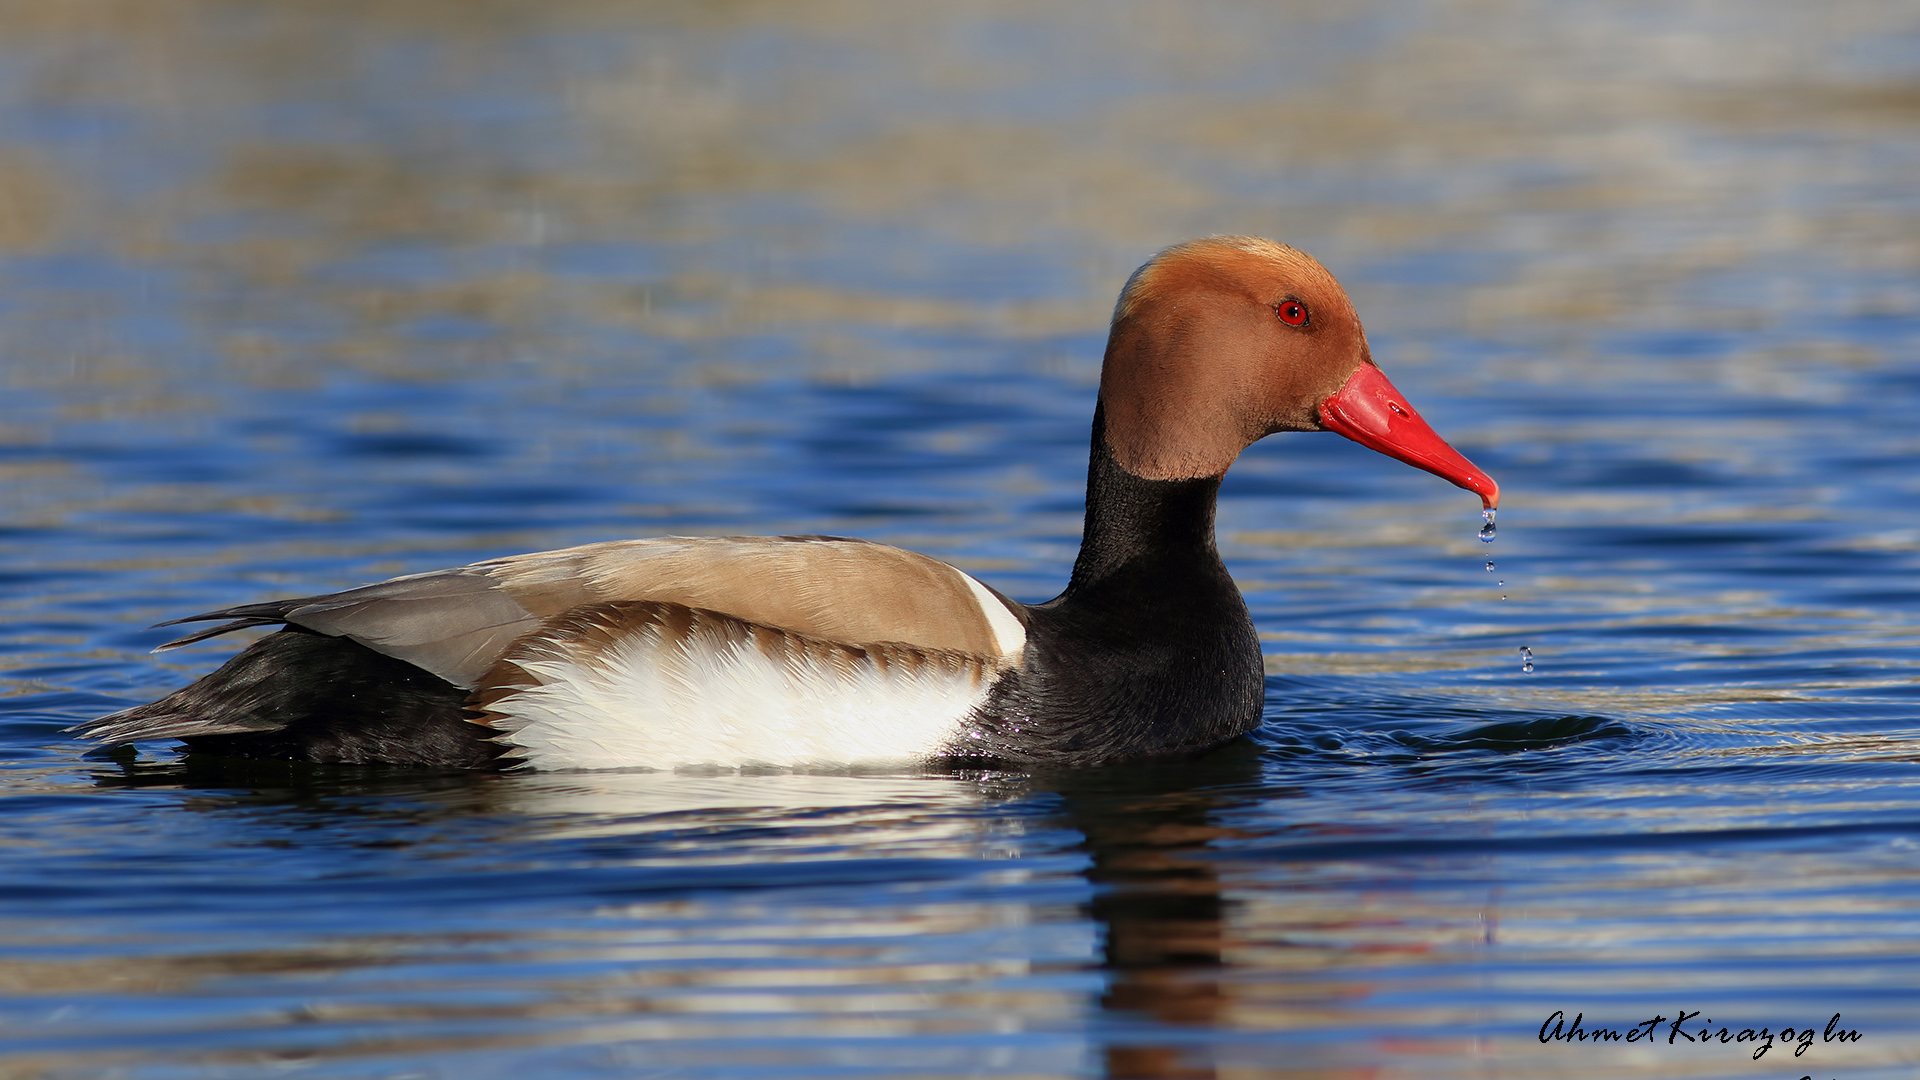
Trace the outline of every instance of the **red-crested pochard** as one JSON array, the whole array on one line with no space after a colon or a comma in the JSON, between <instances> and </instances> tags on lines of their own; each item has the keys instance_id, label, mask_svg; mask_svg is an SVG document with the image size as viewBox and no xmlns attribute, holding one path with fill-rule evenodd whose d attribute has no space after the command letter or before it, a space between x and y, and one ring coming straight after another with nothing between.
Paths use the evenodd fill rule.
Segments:
<instances>
[{"instance_id":1,"label":"red-crested pochard","mask_svg":"<svg viewBox=\"0 0 1920 1080\"><path fill-rule=\"evenodd\" d=\"M1254 624L1214 545L1215 497L1225 471L1248 445L1273 432L1329 430L1440 476L1498 505L1498 486L1433 432L1376 368L1349 296L1311 256L1263 239L1217 236L1164 249L1130 277L1115 308L1095 409L1082 547L1064 593L1042 604L1023 605L936 559L871 542L829 537L641 539L506 557L325 595L244 605L176 621L229 620L162 649L247 627L282 625L197 682L158 701L85 723L75 730L104 741L179 738L197 752L326 762L547 769L770 765L977 758L1017 764L1086 764L1190 754L1245 734L1261 721L1264 665Z\"/></svg>"}]
</instances>

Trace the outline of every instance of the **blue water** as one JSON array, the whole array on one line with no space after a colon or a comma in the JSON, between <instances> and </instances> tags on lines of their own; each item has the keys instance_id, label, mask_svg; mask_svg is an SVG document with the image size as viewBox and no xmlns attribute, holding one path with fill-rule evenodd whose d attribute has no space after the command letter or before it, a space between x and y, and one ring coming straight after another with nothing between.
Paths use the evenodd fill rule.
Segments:
<instances>
[{"instance_id":1,"label":"blue water","mask_svg":"<svg viewBox=\"0 0 1920 1080\"><path fill-rule=\"evenodd\" d=\"M890 5L86 5L28 0L9 9L0 80L0 1077L1782 1077L1907 1078L1920 1060L1920 40L1910 4L1482 5L1394 0L1344 6ZM469 775L249 765L77 743L65 726L162 694L221 662L230 641L153 656L161 618L518 552L641 534L848 533L931 552L1028 601L1057 592L1074 556L1104 320L1125 274L1160 245L1213 231L1267 234L1315 251L1351 288L1380 363L1436 427L1503 484L1498 540L1483 546L1473 497L1332 436L1278 436L1247 453L1223 488L1219 537L1269 654L1266 724L1250 739L1196 762L1063 773L625 773ZM1665 1016L1655 1041L1541 1041L1553 1013L1620 1030ZM1680 1012L1687 1032L1768 1028L1775 1043L1668 1040ZM1798 1058L1780 1029L1818 1032Z\"/></svg>"}]
</instances>

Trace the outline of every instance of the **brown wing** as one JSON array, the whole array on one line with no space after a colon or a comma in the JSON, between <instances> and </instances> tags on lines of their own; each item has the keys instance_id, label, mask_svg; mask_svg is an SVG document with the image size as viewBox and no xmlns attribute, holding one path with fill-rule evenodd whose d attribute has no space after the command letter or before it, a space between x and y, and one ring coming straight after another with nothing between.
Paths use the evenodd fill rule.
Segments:
<instances>
[{"instance_id":1,"label":"brown wing","mask_svg":"<svg viewBox=\"0 0 1920 1080\"><path fill-rule=\"evenodd\" d=\"M402 578L329 595L228 609L187 620L230 618L232 628L281 621L359 642L464 687L473 687L515 641L569 610L596 603L654 601L719 612L757 624L853 645L899 643L996 659L1020 651L1024 643L1024 609L943 562L911 552L865 541L824 537L730 538L668 538L601 543L500 559Z\"/></svg>"}]
</instances>

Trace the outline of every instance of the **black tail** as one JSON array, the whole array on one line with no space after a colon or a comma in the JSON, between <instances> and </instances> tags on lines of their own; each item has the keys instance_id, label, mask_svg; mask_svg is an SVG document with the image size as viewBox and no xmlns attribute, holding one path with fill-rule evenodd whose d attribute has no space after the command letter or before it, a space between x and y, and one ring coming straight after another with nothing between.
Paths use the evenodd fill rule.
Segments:
<instances>
[{"instance_id":1,"label":"black tail","mask_svg":"<svg viewBox=\"0 0 1920 1080\"><path fill-rule=\"evenodd\" d=\"M160 700L78 725L72 730L84 736L114 742L178 737L195 751L224 755L327 763L388 764L465 768L499 767L504 748L491 740L498 733L476 722L465 704L468 692L424 670L346 639L290 627L259 639L214 672Z\"/></svg>"}]
</instances>

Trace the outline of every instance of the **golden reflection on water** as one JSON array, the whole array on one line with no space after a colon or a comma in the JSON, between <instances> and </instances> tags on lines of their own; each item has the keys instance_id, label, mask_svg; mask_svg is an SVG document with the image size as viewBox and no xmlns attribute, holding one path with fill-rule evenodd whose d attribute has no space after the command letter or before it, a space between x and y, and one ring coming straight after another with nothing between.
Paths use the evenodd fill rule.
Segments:
<instances>
[{"instance_id":1,"label":"golden reflection on water","mask_svg":"<svg viewBox=\"0 0 1920 1080\"><path fill-rule=\"evenodd\" d=\"M1789 158L1715 151L1721 141L1790 132L1848 147L1920 124L1920 88L1897 75L1835 71L1822 60L1842 43L1908 26L1903 3L1757 4L1702 10L1685 30L1648 24L1624 8L1501 3L1200 5L1178 17L1148 5L970 3L908 13L877 2L780 5L450 4L434 0L261 9L219 0L130 3L8 0L1 48L26 104L137 125L127 146L0 135L0 250L15 254L98 245L132 265L188 267L202 289L207 333L231 335L222 366L253 381L296 379L311 350L221 325L246 302L320 301L338 322L331 361L425 376L398 327L425 313L469 315L509 336L465 361L496 365L541 324L563 316L674 337L734 334L765 326L976 326L1015 336L1097 328L1118 280L1145 252L1188 234L1241 230L1294 239L1335 265L1435 242L1527 253L1529 273L1448 292L1362 284L1361 308L1376 331L1406 332L1432 319L1475 325L1674 322L1676 281L1772 254L1920 270L1920 235L1871 205L1804 204L1792 195L1820 159L1826 184L1875 182L1860 154ZM1055 251L1072 271L1051 295L982 304L811 277L806 257L835 229L865 222L976 246ZM534 260L490 260L420 281L359 285L323 271L371 246L413 240L468 253L630 240L686 248L687 258L643 280L558 278ZM822 213L758 221L733 209L766 194ZM915 259L911 241L871 250L876 281ZM83 378L127 373L103 340L85 356ZM1373 198L1319 190L1319 175L1368 177ZM717 265L702 251L736 244L756 253L749 265ZM1496 178L1515 167L1540 171L1542 182L1517 192ZM972 29L999 21L1023 47L994 46ZM1920 294L1892 284L1879 302L1911 312ZM421 95L416 113L374 100L391 92ZM1754 356L1726 377L1767 382ZM789 43L749 60L743 40ZM1593 359L1553 358L1553 377ZM480 109L435 111L478 95Z\"/></svg>"}]
</instances>

